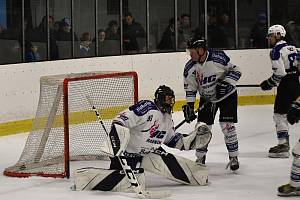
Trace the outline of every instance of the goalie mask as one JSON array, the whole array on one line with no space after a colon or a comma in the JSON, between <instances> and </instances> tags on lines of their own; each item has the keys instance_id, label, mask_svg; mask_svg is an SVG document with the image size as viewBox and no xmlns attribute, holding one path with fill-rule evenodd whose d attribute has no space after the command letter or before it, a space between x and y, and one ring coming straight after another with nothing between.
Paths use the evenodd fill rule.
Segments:
<instances>
[{"instance_id":1,"label":"goalie mask","mask_svg":"<svg viewBox=\"0 0 300 200\"><path fill-rule=\"evenodd\" d=\"M157 89L155 93L155 97L154 101L155 103L163 113L169 113L169 115L172 111L173 107L175 103L175 97L174 92L170 87L163 85Z\"/></svg>"}]
</instances>

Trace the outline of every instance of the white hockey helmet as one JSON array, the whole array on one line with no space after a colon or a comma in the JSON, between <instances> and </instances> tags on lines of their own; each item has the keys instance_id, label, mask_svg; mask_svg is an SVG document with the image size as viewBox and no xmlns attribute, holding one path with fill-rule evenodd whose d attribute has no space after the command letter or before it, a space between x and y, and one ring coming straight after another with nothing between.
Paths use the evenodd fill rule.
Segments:
<instances>
[{"instance_id":1,"label":"white hockey helmet","mask_svg":"<svg viewBox=\"0 0 300 200\"><path fill-rule=\"evenodd\" d=\"M285 37L286 33L286 31L284 27L281 25L277 24L275 25L274 25L270 27L269 26L268 32L268 36L272 34L278 34L278 33L283 37Z\"/></svg>"}]
</instances>

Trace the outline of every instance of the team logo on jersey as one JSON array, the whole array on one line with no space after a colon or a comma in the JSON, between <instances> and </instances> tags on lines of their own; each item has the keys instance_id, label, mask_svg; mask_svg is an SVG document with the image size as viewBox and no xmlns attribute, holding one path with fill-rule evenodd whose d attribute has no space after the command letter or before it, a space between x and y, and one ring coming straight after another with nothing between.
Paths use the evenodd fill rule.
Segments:
<instances>
[{"instance_id":1,"label":"team logo on jersey","mask_svg":"<svg viewBox=\"0 0 300 200\"><path fill-rule=\"evenodd\" d=\"M216 81L216 75L212 75L207 77L204 77L203 74L198 74L197 79L199 85L203 85L211 83Z\"/></svg>"},{"instance_id":2,"label":"team logo on jersey","mask_svg":"<svg viewBox=\"0 0 300 200\"><path fill-rule=\"evenodd\" d=\"M162 131L158 130L159 126L160 126L157 122L156 120L153 125L148 130L144 130L141 132L149 132L150 138L149 138L145 141L151 143L156 144L161 144L161 139L166 135L166 131Z\"/></svg>"}]
</instances>

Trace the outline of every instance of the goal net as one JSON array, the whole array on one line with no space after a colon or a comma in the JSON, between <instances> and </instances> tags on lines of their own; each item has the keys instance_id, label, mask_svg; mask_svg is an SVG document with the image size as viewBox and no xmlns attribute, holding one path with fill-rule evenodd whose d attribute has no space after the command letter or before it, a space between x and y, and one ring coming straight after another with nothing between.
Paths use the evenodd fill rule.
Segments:
<instances>
[{"instance_id":1,"label":"goal net","mask_svg":"<svg viewBox=\"0 0 300 200\"><path fill-rule=\"evenodd\" d=\"M56 177L69 177L70 173L70 161L75 160L94 160L101 159L106 155L101 151L101 147L105 144L106 134L104 130L97 120L88 99L92 101L94 105L99 112L108 131L110 131L111 121L119 112L138 101L138 87L137 74L134 72L101 72L90 72L86 73L45 76L40 78L40 93L38 105L35 118L33 121L32 129L28 136L24 149L18 161L15 165L5 169L4 174L8 176L21 177L35 176Z\"/></svg>"}]
</instances>

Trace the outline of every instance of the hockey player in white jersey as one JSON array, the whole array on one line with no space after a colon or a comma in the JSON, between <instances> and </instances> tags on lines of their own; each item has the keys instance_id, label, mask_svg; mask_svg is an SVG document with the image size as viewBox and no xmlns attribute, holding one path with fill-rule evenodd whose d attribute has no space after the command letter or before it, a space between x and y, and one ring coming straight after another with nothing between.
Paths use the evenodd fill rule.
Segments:
<instances>
[{"instance_id":1,"label":"hockey player in white jersey","mask_svg":"<svg viewBox=\"0 0 300 200\"><path fill-rule=\"evenodd\" d=\"M197 92L198 91L200 95L200 101L197 122L199 123L203 122L208 125L210 129L214 123L215 115L218 109L220 110L219 122L223 133L225 142L229 156L229 162L226 168L230 167L233 172L239 168L238 155L238 140L235 125L234 123L237 123L237 97L236 84L241 76L241 72L238 66L231 63L229 58L224 51L207 50L206 39L195 37L188 42L187 49L189 51L191 58L186 64L184 70L184 87L186 94L186 98L187 104L183 106L183 110L186 121L189 123L196 118L194 108ZM206 147L197 150L196 154L198 163L205 164L206 154L208 150L206 145Z\"/></svg>"},{"instance_id":2,"label":"hockey player in white jersey","mask_svg":"<svg viewBox=\"0 0 300 200\"><path fill-rule=\"evenodd\" d=\"M270 57L272 66L273 73L271 77L263 81L260 85L262 90L271 90L273 87L278 86L277 90L277 94L275 100L274 109L274 113L273 117L275 124L278 143L276 146L270 148L268 156L272 158L288 158L290 154L289 153L289 130L287 118L286 116L290 105L300 94L300 90L299 85L296 80L298 79L297 72L297 68L295 63L295 59L297 52L296 48L286 43L284 39L286 32L283 26L279 25L272 25L268 30L268 38L269 42L273 47L270 53Z\"/></svg>"},{"instance_id":3,"label":"hockey player in white jersey","mask_svg":"<svg viewBox=\"0 0 300 200\"><path fill-rule=\"evenodd\" d=\"M287 184L283 185L278 188L278 195L281 196L300 196L300 140L298 140L292 151L293 161L292 166L290 172L290 182ZM287 116L287 121L292 125L299 122L300 118L300 96L299 96L296 101L293 101L288 111ZM298 80L294 79L295 83L293 84L297 84L300 85L300 53L298 53L296 57L296 59L298 70Z\"/></svg>"},{"instance_id":4,"label":"hockey player in white jersey","mask_svg":"<svg viewBox=\"0 0 300 200\"><path fill-rule=\"evenodd\" d=\"M128 165L136 175L140 185L145 187L144 170L152 172L183 184L196 185L206 185L208 178L208 171L206 167L196 164L196 162L186 158L177 156L167 152L162 147L163 144L169 147L184 150L195 150L207 145L211 138L211 133L207 126L198 126L189 134L183 134L175 132L174 125L171 114L173 106L175 102L175 96L172 89L162 84L156 91L154 101L147 100L143 100L123 111L113 120L111 129L109 135L111 141L111 145L117 150L113 152L109 169L93 168L84 168L76 170L74 174L75 184L76 190L91 190L114 191L121 191L125 192L130 190L130 185L124 173L122 164L119 159L119 157L125 158ZM122 134L128 136L127 139L122 139ZM123 149L123 154L116 153Z\"/></svg>"}]
</instances>

